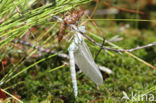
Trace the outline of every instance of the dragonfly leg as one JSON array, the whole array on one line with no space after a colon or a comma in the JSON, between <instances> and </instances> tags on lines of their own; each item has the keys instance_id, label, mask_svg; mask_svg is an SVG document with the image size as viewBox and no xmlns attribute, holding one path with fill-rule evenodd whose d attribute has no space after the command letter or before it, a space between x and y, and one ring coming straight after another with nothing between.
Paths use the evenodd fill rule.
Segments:
<instances>
[{"instance_id":1,"label":"dragonfly leg","mask_svg":"<svg viewBox=\"0 0 156 103\"><path fill-rule=\"evenodd\" d=\"M79 69L78 74L82 73L82 70Z\"/></svg>"}]
</instances>

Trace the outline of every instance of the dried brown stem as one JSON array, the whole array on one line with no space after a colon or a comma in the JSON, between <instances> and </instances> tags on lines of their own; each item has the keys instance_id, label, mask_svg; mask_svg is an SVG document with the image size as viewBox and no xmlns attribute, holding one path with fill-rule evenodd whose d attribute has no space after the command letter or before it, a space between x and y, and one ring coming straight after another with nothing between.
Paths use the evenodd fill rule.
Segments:
<instances>
[{"instance_id":1,"label":"dried brown stem","mask_svg":"<svg viewBox=\"0 0 156 103\"><path fill-rule=\"evenodd\" d=\"M130 49L118 49L110 48L103 46L95 41L87 35L84 35L88 40L97 45L106 50L109 50L117 52L130 52L141 49L149 47L154 46L156 45L156 42L155 42L142 46Z\"/></svg>"},{"instance_id":2,"label":"dried brown stem","mask_svg":"<svg viewBox=\"0 0 156 103\"><path fill-rule=\"evenodd\" d=\"M137 10L133 10L125 8L121 8L119 7L113 6L110 4L106 2L102 2L102 4L106 5L104 6L115 8L121 11L123 11L131 13L137 13L138 14L145 15L145 13L141 11Z\"/></svg>"},{"instance_id":3,"label":"dried brown stem","mask_svg":"<svg viewBox=\"0 0 156 103\"><path fill-rule=\"evenodd\" d=\"M69 59L69 56L67 54L63 53L59 53L56 51L49 49L39 46L36 46L27 41L26 41L19 39L15 39L11 42L15 43L19 43L23 45L31 47L36 49L40 52L50 53L51 54L58 53L58 57L59 56L63 58Z\"/></svg>"}]
</instances>

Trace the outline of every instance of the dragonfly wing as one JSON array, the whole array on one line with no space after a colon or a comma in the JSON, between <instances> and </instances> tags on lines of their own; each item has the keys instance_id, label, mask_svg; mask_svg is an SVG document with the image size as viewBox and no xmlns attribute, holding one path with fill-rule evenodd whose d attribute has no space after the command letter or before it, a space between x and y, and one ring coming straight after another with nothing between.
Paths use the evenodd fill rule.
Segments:
<instances>
[{"instance_id":1,"label":"dragonfly wing","mask_svg":"<svg viewBox=\"0 0 156 103\"><path fill-rule=\"evenodd\" d=\"M77 46L80 48L83 48L81 50L86 52L86 56L88 57L90 61L94 62L92 55L87 45L84 40L83 35L82 36L79 32L77 35L77 39L76 37L75 40L77 43L81 43ZM80 41L82 42L79 42ZM81 45L80 46L80 44L81 44Z\"/></svg>"},{"instance_id":2,"label":"dragonfly wing","mask_svg":"<svg viewBox=\"0 0 156 103\"><path fill-rule=\"evenodd\" d=\"M103 79L101 74L97 66L94 61L90 52L87 46L83 40L81 44L78 44L78 50L74 53L75 59L75 61L79 68L93 81L98 85L101 85L103 83Z\"/></svg>"},{"instance_id":3,"label":"dragonfly wing","mask_svg":"<svg viewBox=\"0 0 156 103\"><path fill-rule=\"evenodd\" d=\"M86 54L88 58L90 61L95 63L93 59L92 55L87 45L83 40L81 45L81 47L80 45L81 50L85 50L83 51L87 53ZM83 48L84 48L85 49L83 49Z\"/></svg>"}]
</instances>

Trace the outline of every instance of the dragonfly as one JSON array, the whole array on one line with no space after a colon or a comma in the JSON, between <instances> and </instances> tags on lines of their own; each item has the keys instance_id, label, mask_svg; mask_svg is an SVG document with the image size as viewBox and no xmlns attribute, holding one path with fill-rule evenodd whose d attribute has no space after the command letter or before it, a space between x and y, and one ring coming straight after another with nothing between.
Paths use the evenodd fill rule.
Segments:
<instances>
[{"instance_id":1,"label":"dragonfly","mask_svg":"<svg viewBox=\"0 0 156 103\"><path fill-rule=\"evenodd\" d=\"M72 81L74 92L75 97L77 97L78 93L78 89L77 85L76 76L75 64L79 67L81 71L85 73L96 85L100 85L103 84L103 78L101 73L98 67L94 61L90 51L86 43L85 43L83 35L80 32L76 31L75 30L74 38L73 42L70 45L68 49L70 58L70 69L71 73Z\"/></svg>"}]
</instances>

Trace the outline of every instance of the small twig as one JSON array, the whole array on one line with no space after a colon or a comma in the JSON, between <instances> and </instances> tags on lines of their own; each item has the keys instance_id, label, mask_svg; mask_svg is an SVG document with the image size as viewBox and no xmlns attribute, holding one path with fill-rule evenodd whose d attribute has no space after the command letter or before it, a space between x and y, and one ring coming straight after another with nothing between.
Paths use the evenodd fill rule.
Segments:
<instances>
[{"instance_id":1,"label":"small twig","mask_svg":"<svg viewBox=\"0 0 156 103\"><path fill-rule=\"evenodd\" d=\"M52 54L57 53L57 51L51 50L40 46L36 46L27 41L26 41L19 39L15 39L11 42L15 43L19 43L23 45L24 45L37 49L38 51ZM58 53L58 57L59 55L60 57L69 59L69 56L67 54L63 53Z\"/></svg>"},{"instance_id":2,"label":"small twig","mask_svg":"<svg viewBox=\"0 0 156 103\"><path fill-rule=\"evenodd\" d=\"M145 13L141 11L137 10L133 10L125 8L121 8L116 6L112 6L112 5L106 2L102 2L102 4L106 5L104 6L115 8L121 11L132 13L137 13L138 14L145 15Z\"/></svg>"},{"instance_id":3,"label":"small twig","mask_svg":"<svg viewBox=\"0 0 156 103\"><path fill-rule=\"evenodd\" d=\"M104 45L105 41L105 37L103 37L103 41L101 47L98 51L96 55L94 60L95 60L96 63L97 59L97 58L100 53L101 52L103 48L102 48Z\"/></svg>"},{"instance_id":4,"label":"small twig","mask_svg":"<svg viewBox=\"0 0 156 103\"><path fill-rule=\"evenodd\" d=\"M124 50L130 52L131 52L136 50L145 48L149 47L154 46L156 45L156 42L155 42L142 46L138 47L127 50Z\"/></svg>"},{"instance_id":5,"label":"small twig","mask_svg":"<svg viewBox=\"0 0 156 103\"><path fill-rule=\"evenodd\" d=\"M15 5L17 13L20 13L18 14L22 17L23 16L22 12L21 12L19 7L13 2L14 6ZM33 38L35 39L35 37L31 30L29 28L29 31ZM25 22L24 20L24 24L27 24L26 20ZM36 39L35 41L37 42Z\"/></svg>"},{"instance_id":6,"label":"small twig","mask_svg":"<svg viewBox=\"0 0 156 103\"><path fill-rule=\"evenodd\" d=\"M90 16L91 19L92 17L96 11L97 8L99 3L99 0L95 0L96 2L96 4Z\"/></svg>"},{"instance_id":7,"label":"small twig","mask_svg":"<svg viewBox=\"0 0 156 103\"><path fill-rule=\"evenodd\" d=\"M155 42L142 46L130 49L118 49L110 48L103 46L95 41L87 35L84 35L88 40L97 45L101 47L106 50L109 50L117 52L130 52L141 49L149 47L154 46L156 45L156 42Z\"/></svg>"},{"instance_id":8,"label":"small twig","mask_svg":"<svg viewBox=\"0 0 156 103\"><path fill-rule=\"evenodd\" d=\"M18 102L21 103L25 103L19 99L15 96L6 91L7 90L1 89L1 91L2 91L14 99Z\"/></svg>"},{"instance_id":9,"label":"small twig","mask_svg":"<svg viewBox=\"0 0 156 103\"><path fill-rule=\"evenodd\" d=\"M19 14L21 16L23 16L22 13L17 5L13 2L14 6L15 4L16 10Z\"/></svg>"},{"instance_id":10,"label":"small twig","mask_svg":"<svg viewBox=\"0 0 156 103\"><path fill-rule=\"evenodd\" d=\"M0 24L4 22L3 21L5 20L5 17L4 17L0 20Z\"/></svg>"}]
</instances>

